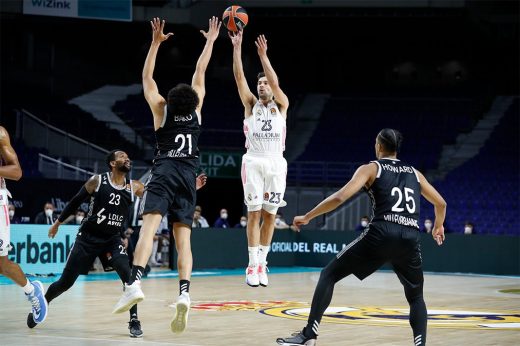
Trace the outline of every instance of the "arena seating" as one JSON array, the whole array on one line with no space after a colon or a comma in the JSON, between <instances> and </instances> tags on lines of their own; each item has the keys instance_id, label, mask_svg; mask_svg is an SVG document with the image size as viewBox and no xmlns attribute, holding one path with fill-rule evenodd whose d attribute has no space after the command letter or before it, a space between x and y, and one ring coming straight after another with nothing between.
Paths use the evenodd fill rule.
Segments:
<instances>
[{"instance_id":1,"label":"arena seating","mask_svg":"<svg viewBox=\"0 0 520 346\"><path fill-rule=\"evenodd\" d=\"M517 99L506 113L497 126L489 139L482 148L479 154L447 175L444 180L433 183L449 204L446 223L449 231L459 233L463 233L465 221L471 221L474 225L474 233L481 234L499 234L520 235L519 197L519 160L520 154L518 145L519 111ZM433 207L428 203L422 203L422 216L427 217L433 217Z\"/></svg>"},{"instance_id":2,"label":"arena seating","mask_svg":"<svg viewBox=\"0 0 520 346\"><path fill-rule=\"evenodd\" d=\"M433 99L400 99L388 98L372 99L335 97L331 99L327 105L319 124L304 152L296 161L365 162L374 158L374 140L379 130L386 127L393 128L400 130L404 137L402 159L413 163L416 168L422 170L434 169L437 165L442 146L454 142L457 134L471 126L474 106L471 100Z\"/></svg>"}]
</instances>

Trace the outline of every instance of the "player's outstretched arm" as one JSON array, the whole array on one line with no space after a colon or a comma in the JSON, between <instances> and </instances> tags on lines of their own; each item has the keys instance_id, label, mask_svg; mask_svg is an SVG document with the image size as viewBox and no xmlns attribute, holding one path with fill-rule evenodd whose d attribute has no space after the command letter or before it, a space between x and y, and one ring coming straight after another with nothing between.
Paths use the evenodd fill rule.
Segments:
<instances>
[{"instance_id":1,"label":"player's outstretched arm","mask_svg":"<svg viewBox=\"0 0 520 346\"><path fill-rule=\"evenodd\" d=\"M50 228L48 232L49 238L54 238L58 231L59 226L71 215L75 213L81 204L94 193L99 183L99 175L94 175L85 183L79 191L67 204L58 218Z\"/></svg>"},{"instance_id":2,"label":"player's outstretched arm","mask_svg":"<svg viewBox=\"0 0 520 346\"><path fill-rule=\"evenodd\" d=\"M19 180L22 176L22 171L17 155L15 151L11 145L9 135L7 131L4 127L0 126L0 150L1 156L4 162L4 165L0 166L0 177L13 180Z\"/></svg>"},{"instance_id":3,"label":"player's outstretched arm","mask_svg":"<svg viewBox=\"0 0 520 346\"><path fill-rule=\"evenodd\" d=\"M421 193L428 201L434 205L434 209L435 217L432 235L437 244L441 246L445 238L444 229L443 224L445 220L447 205L446 201L444 199L440 194L427 180L422 173L416 170L419 177L421 188Z\"/></svg>"},{"instance_id":4,"label":"player's outstretched arm","mask_svg":"<svg viewBox=\"0 0 520 346\"><path fill-rule=\"evenodd\" d=\"M317 205L317 206L304 215L296 216L293 221L293 225L296 231L299 231L300 227L309 223L314 218L323 214L334 210L358 192L365 185L373 181L377 173L377 168L375 164L371 163L372 164L363 165L358 168L351 179L346 185L336 192L328 197Z\"/></svg>"},{"instance_id":5,"label":"player's outstretched arm","mask_svg":"<svg viewBox=\"0 0 520 346\"><path fill-rule=\"evenodd\" d=\"M197 93L199 100L196 110L200 116L201 109L203 104L203 100L205 96L205 73L211 57L214 43L218 36L221 25L217 17L213 16L213 17L209 19L209 27L207 32L200 30L202 34L206 39L206 43L196 65L196 69L192 79L192 86Z\"/></svg>"},{"instance_id":6,"label":"player's outstretched arm","mask_svg":"<svg viewBox=\"0 0 520 346\"><path fill-rule=\"evenodd\" d=\"M288 98L285 94L280 88L278 78L273 68L267 55L267 40L264 35L260 35L255 42L262 66L266 77L272 90L275 100L280 106L280 111L282 115L287 116L287 110L289 106L289 102Z\"/></svg>"},{"instance_id":7,"label":"player's outstretched arm","mask_svg":"<svg viewBox=\"0 0 520 346\"><path fill-rule=\"evenodd\" d=\"M151 22L152 32L152 42L147 55L143 69L142 74L143 87L144 95L152 111L154 119L154 129L156 130L160 127L164 115L163 109L166 102L164 98L159 93L158 88L153 76L157 54L160 44L169 38L174 33L163 34L163 32L165 21L155 17Z\"/></svg>"},{"instance_id":8,"label":"player's outstretched arm","mask_svg":"<svg viewBox=\"0 0 520 346\"><path fill-rule=\"evenodd\" d=\"M251 115L253 106L257 102L256 98L249 88L243 69L241 54L241 50L243 34L242 30L235 33L227 32L230 38L233 46L233 71L235 79L237 85L240 98L244 107L244 116L247 117Z\"/></svg>"}]
</instances>

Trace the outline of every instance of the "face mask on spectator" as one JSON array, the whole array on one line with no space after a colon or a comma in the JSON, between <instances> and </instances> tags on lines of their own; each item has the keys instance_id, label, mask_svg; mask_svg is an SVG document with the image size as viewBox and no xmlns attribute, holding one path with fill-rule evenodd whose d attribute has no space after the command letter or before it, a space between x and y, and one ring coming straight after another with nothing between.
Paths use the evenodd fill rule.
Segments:
<instances>
[{"instance_id":1,"label":"face mask on spectator","mask_svg":"<svg viewBox=\"0 0 520 346\"><path fill-rule=\"evenodd\" d=\"M226 219L228 218L228 214L226 213L222 213L221 212L220 217L225 220Z\"/></svg>"},{"instance_id":2,"label":"face mask on spectator","mask_svg":"<svg viewBox=\"0 0 520 346\"><path fill-rule=\"evenodd\" d=\"M430 230L432 226L432 223L428 222L424 222L426 223L424 225L426 229Z\"/></svg>"},{"instance_id":3,"label":"face mask on spectator","mask_svg":"<svg viewBox=\"0 0 520 346\"><path fill-rule=\"evenodd\" d=\"M79 224L81 223L84 217L82 216L76 216L76 223Z\"/></svg>"},{"instance_id":4,"label":"face mask on spectator","mask_svg":"<svg viewBox=\"0 0 520 346\"><path fill-rule=\"evenodd\" d=\"M49 208L45 209L45 214L47 217L51 217L53 214L53 210Z\"/></svg>"},{"instance_id":5,"label":"face mask on spectator","mask_svg":"<svg viewBox=\"0 0 520 346\"><path fill-rule=\"evenodd\" d=\"M364 220L362 221L361 222L361 226L363 227L367 227L368 223L369 222Z\"/></svg>"},{"instance_id":6,"label":"face mask on spectator","mask_svg":"<svg viewBox=\"0 0 520 346\"><path fill-rule=\"evenodd\" d=\"M466 226L464 230L464 234L471 234L472 232L472 227L468 226Z\"/></svg>"},{"instance_id":7,"label":"face mask on spectator","mask_svg":"<svg viewBox=\"0 0 520 346\"><path fill-rule=\"evenodd\" d=\"M247 221L243 220L242 221L241 219L240 224L242 227L246 227L247 223Z\"/></svg>"},{"instance_id":8,"label":"face mask on spectator","mask_svg":"<svg viewBox=\"0 0 520 346\"><path fill-rule=\"evenodd\" d=\"M12 218L15 214L15 211L13 210L9 210L9 212L8 212L10 217Z\"/></svg>"}]
</instances>

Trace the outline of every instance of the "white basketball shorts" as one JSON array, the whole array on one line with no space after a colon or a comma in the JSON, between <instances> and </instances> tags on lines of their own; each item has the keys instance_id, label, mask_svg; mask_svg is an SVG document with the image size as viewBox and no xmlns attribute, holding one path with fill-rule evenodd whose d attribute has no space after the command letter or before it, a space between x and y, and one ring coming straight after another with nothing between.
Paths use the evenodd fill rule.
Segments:
<instances>
[{"instance_id":1,"label":"white basketball shorts","mask_svg":"<svg viewBox=\"0 0 520 346\"><path fill-rule=\"evenodd\" d=\"M244 195L244 201L248 208L248 211L257 211L263 208L271 214L276 214L278 208L286 204L283 200L286 187L287 165L286 159L281 156L263 156L247 153L243 155L241 173Z\"/></svg>"}]
</instances>

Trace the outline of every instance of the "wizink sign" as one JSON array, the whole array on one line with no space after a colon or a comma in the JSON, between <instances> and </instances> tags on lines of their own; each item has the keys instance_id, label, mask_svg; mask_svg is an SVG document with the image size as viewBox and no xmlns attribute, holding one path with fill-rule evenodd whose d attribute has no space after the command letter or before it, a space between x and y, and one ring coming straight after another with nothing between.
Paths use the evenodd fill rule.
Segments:
<instances>
[{"instance_id":1,"label":"wizink sign","mask_svg":"<svg viewBox=\"0 0 520 346\"><path fill-rule=\"evenodd\" d=\"M23 0L23 14L65 17L69 17L127 21L132 21L132 0Z\"/></svg>"},{"instance_id":2,"label":"wizink sign","mask_svg":"<svg viewBox=\"0 0 520 346\"><path fill-rule=\"evenodd\" d=\"M49 16L72 17L78 17L78 0L24 0L23 7L23 14L44 15Z\"/></svg>"},{"instance_id":3,"label":"wizink sign","mask_svg":"<svg viewBox=\"0 0 520 346\"><path fill-rule=\"evenodd\" d=\"M54 239L48 238L49 225L36 225L16 224L11 226L11 249L8 255L9 259L14 262L19 263L24 272L31 274L41 274L58 273L62 271L66 262L68 254L75 240L76 234L78 230L78 226L61 226L57 234Z\"/></svg>"}]
</instances>

